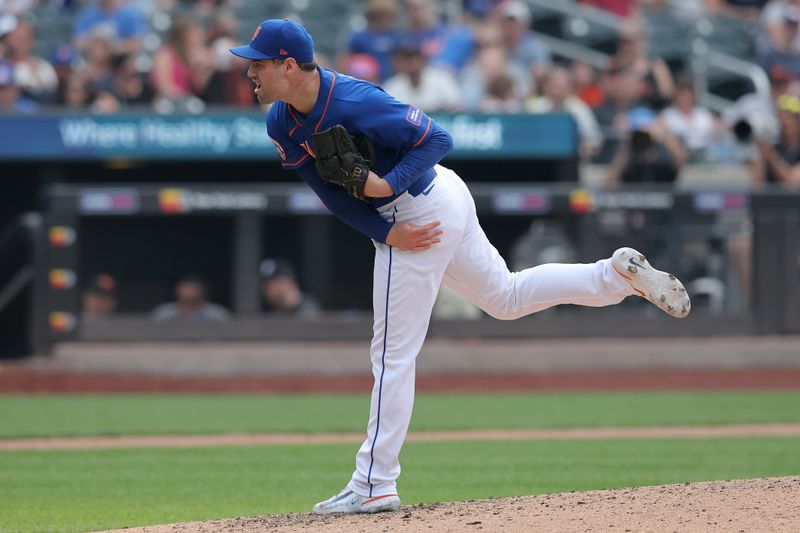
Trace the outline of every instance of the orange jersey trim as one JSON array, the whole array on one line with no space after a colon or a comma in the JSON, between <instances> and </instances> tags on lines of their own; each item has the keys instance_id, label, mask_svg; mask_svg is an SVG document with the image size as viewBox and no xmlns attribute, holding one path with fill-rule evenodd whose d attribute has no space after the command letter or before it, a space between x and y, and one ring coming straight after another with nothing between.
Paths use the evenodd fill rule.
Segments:
<instances>
[{"instance_id":1,"label":"orange jersey trim","mask_svg":"<svg viewBox=\"0 0 800 533\"><path fill-rule=\"evenodd\" d=\"M287 108L291 116L295 122L297 126L297 127L301 127L302 125L296 117L292 109L291 105L287 105Z\"/></svg>"},{"instance_id":2,"label":"orange jersey trim","mask_svg":"<svg viewBox=\"0 0 800 533\"><path fill-rule=\"evenodd\" d=\"M429 131L431 124L431 119L429 116L428 121L428 123L425 131L422 136L416 143L412 145L412 149L418 146L424 139L427 135Z\"/></svg>"},{"instance_id":3,"label":"orange jersey trim","mask_svg":"<svg viewBox=\"0 0 800 533\"><path fill-rule=\"evenodd\" d=\"M336 81L336 77L335 72L331 71L333 78L329 92L323 112L313 133L317 133L322 122L327 112L328 107L334 88Z\"/></svg>"}]
</instances>

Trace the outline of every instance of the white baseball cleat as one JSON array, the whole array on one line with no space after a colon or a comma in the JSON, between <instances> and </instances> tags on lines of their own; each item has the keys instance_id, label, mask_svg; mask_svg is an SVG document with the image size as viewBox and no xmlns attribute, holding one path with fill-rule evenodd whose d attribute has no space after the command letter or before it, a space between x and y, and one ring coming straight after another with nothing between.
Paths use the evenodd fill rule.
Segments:
<instances>
[{"instance_id":1,"label":"white baseball cleat","mask_svg":"<svg viewBox=\"0 0 800 533\"><path fill-rule=\"evenodd\" d=\"M624 247L616 250L612 256L612 264L617 273L626 279L631 286L638 294L652 303L669 315L676 318L683 318L687 316L691 309L690 299L683 285L674 275L654 269L646 259L644 255L632 248Z\"/></svg>"},{"instance_id":2,"label":"white baseball cleat","mask_svg":"<svg viewBox=\"0 0 800 533\"><path fill-rule=\"evenodd\" d=\"M348 488L345 488L339 493L329 499L316 504L313 509L313 513L318 514L323 514L342 513L346 514L361 513L374 513L388 511L394 511L400 508L401 503L397 494L392 494L374 497L366 497L358 495Z\"/></svg>"}]
</instances>

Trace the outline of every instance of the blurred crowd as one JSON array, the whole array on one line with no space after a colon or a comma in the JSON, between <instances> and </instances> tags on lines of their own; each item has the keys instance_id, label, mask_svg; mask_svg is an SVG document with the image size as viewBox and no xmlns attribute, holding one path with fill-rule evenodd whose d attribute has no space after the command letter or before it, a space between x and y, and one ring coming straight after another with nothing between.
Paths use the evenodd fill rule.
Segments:
<instances>
[{"instance_id":1,"label":"blurred crowd","mask_svg":"<svg viewBox=\"0 0 800 533\"><path fill-rule=\"evenodd\" d=\"M146 106L164 114L174 111L201 112L208 105L253 106L254 101L251 84L243 75L246 65L228 53L228 48L239 42L239 22L226 7L227 2L209 1L180 2L167 0L91 0L82 2L67 0L2 0L0 7L0 110L7 112L28 112L52 106L70 110L82 110L97 113L113 113L127 107ZM70 38L52 43L51 49L40 50L38 28L54 17L66 19L72 25Z\"/></svg>"},{"instance_id":2,"label":"blurred crowd","mask_svg":"<svg viewBox=\"0 0 800 533\"><path fill-rule=\"evenodd\" d=\"M459 17L448 17L447 0L363 0L353 24L344 25L342 35L314 35L317 42L339 41L338 52L329 57L319 54L318 63L382 85L387 92L428 112L515 113L565 112L574 116L580 139L580 154L587 159L611 164L608 181L671 181L685 162L748 163L756 180L800 184L799 89L800 66L800 0L578 0L582 4L611 13L622 21L608 64L601 66L558 58L532 30L537 24L525 0L458 0ZM247 64L226 51L260 21L237 19L237 6L249 0L0 0L0 111L26 113L50 107L111 114L127 108L146 107L160 113L181 112L200 113L209 106L256 107L251 84L244 75ZM763 67L771 82L771 96L747 94L720 116L701 104L695 91L696 82L684 63L680 70L652 52L649 30L693 25L699 17L713 16L738 28L753 28L755 46L747 60ZM44 51L37 43L43 17L58 17L71 25L71 36Z\"/></svg>"},{"instance_id":3,"label":"blurred crowd","mask_svg":"<svg viewBox=\"0 0 800 533\"><path fill-rule=\"evenodd\" d=\"M274 317L314 318L321 313L322 307L315 297L302 291L293 264L286 258L266 258L259 264L260 311ZM178 279L172 289L172 299L158 305L149 312L149 318L156 322L187 321L229 321L233 314L225 307L211 301L213 291L207 281L197 274L186 274ZM83 321L100 321L110 319L120 310L120 292L117 279L108 272L89 276L81 290L81 316ZM126 288L129 295L132 289Z\"/></svg>"}]
</instances>

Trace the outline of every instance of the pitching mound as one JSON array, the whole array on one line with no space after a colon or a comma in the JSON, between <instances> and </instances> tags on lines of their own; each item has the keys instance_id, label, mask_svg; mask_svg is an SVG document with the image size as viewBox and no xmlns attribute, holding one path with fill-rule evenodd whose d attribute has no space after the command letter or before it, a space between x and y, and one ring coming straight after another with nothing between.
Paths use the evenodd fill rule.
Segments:
<instances>
[{"instance_id":1,"label":"pitching mound","mask_svg":"<svg viewBox=\"0 0 800 533\"><path fill-rule=\"evenodd\" d=\"M800 531L800 477L784 477L669 485L628 489L605 490L460 502L404 506L398 512L373 515L347 516L319 516L300 514L239 518L120 530L127 533L228 532L305 532L309 531L352 532L417 532L524 531L583 532L587 531L674 532Z\"/></svg>"}]
</instances>

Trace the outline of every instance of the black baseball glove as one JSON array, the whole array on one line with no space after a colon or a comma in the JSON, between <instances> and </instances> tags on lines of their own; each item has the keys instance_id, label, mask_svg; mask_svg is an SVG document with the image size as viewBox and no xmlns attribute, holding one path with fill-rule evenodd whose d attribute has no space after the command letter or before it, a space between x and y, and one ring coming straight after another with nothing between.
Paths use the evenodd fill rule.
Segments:
<instances>
[{"instance_id":1,"label":"black baseball glove","mask_svg":"<svg viewBox=\"0 0 800 533\"><path fill-rule=\"evenodd\" d=\"M315 164L319 175L324 181L341 186L352 196L366 202L370 200L364 191L370 168L374 160L371 143L366 137L359 139L359 147L368 152L365 156L357 147L353 139L345 128L339 124L311 136L316 156Z\"/></svg>"}]
</instances>

